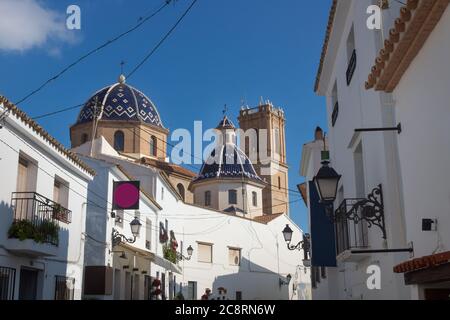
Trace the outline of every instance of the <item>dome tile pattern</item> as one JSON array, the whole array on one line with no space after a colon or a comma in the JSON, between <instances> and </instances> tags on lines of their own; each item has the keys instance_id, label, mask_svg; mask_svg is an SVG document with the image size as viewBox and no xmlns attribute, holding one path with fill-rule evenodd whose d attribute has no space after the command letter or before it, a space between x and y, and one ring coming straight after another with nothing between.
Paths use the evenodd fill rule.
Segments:
<instances>
[{"instance_id":1,"label":"dome tile pattern","mask_svg":"<svg viewBox=\"0 0 450 320\"><path fill-rule=\"evenodd\" d=\"M221 147L214 149L209 158L203 165L198 176L194 179L194 183L208 179L221 178L233 178L240 179L244 178L256 181L261 183L265 183L257 174L252 164L246 154L233 143L223 144ZM220 153L220 157L216 157L216 150Z\"/></svg>"},{"instance_id":2,"label":"dome tile pattern","mask_svg":"<svg viewBox=\"0 0 450 320\"><path fill-rule=\"evenodd\" d=\"M118 83L102 89L94 94L86 103L78 115L77 124L80 124L92 121L94 114L94 107L97 100L103 106L103 110L100 116L101 120L137 121L163 128L164 128L158 112L155 106L148 97L138 90L126 84L123 76Z\"/></svg>"}]
</instances>

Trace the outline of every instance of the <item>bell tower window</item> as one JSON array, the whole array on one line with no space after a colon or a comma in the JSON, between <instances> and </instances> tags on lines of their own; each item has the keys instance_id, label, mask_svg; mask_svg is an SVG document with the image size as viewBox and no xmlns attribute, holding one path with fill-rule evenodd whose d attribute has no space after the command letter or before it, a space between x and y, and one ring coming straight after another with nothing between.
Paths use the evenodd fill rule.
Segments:
<instances>
[{"instance_id":1,"label":"bell tower window","mask_svg":"<svg viewBox=\"0 0 450 320\"><path fill-rule=\"evenodd\" d=\"M120 151L123 152L124 150L124 135L123 131L119 131L121 130L117 131L116 131L114 135L114 148L116 151Z\"/></svg>"},{"instance_id":2,"label":"bell tower window","mask_svg":"<svg viewBox=\"0 0 450 320\"><path fill-rule=\"evenodd\" d=\"M85 133L83 133L81 137L81 144L83 144L87 142L88 140L88 135Z\"/></svg>"},{"instance_id":3,"label":"bell tower window","mask_svg":"<svg viewBox=\"0 0 450 320\"><path fill-rule=\"evenodd\" d=\"M151 136L150 141L150 155L152 156L156 156L157 154L157 138L155 136Z\"/></svg>"}]
</instances>

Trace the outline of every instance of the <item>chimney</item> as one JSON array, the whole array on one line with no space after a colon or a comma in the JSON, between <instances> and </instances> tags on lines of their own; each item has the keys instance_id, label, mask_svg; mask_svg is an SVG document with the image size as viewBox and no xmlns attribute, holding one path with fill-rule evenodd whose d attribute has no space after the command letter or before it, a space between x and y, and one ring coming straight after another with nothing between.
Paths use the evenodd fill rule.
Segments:
<instances>
[{"instance_id":1,"label":"chimney","mask_svg":"<svg viewBox=\"0 0 450 320\"><path fill-rule=\"evenodd\" d=\"M315 140L315 141L319 140L323 140L324 138L323 130L319 127L317 127L315 131L315 136L314 134Z\"/></svg>"}]
</instances>

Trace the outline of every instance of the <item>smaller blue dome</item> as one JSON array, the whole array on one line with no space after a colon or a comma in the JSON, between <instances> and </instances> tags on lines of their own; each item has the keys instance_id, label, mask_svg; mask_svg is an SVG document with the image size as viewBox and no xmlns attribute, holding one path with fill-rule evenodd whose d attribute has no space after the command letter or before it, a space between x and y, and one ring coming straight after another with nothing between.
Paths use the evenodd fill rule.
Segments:
<instances>
[{"instance_id":1,"label":"smaller blue dome","mask_svg":"<svg viewBox=\"0 0 450 320\"><path fill-rule=\"evenodd\" d=\"M125 84L125 77L120 75L118 83L112 85L102 89L95 93L86 103L79 113L76 124L80 124L93 121L94 107L96 103L104 107L100 116L100 120L137 121L163 128L164 128L156 107L149 98L140 91L131 86Z\"/></svg>"},{"instance_id":2,"label":"smaller blue dome","mask_svg":"<svg viewBox=\"0 0 450 320\"><path fill-rule=\"evenodd\" d=\"M227 143L213 150L210 156L203 165L198 176L192 182L198 182L209 179L227 178L244 179L242 178L253 180L257 182L264 183L264 182L257 174L251 162L244 152L237 147L234 143ZM220 154L219 157L216 157L216 151Z\"/></svg>"}]
</instances>

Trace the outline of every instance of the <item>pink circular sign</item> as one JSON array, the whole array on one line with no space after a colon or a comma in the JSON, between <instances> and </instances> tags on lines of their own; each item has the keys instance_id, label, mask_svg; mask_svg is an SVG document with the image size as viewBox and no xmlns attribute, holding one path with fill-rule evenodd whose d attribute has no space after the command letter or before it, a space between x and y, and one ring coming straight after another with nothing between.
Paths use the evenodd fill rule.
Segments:
<instances>
[{"instance_id":1,"label":"pink circular sign","mask_svg":"<svg viewBox=\"0 0 450 320\"><path fill-rule=\"evenodd\" d=\"M139 190L134 184L130 183L125 183L118 185L114 193L114 200L117 205L122 208L125 209L132 207L139 201Z\"/></svg>"}]
</instances>

